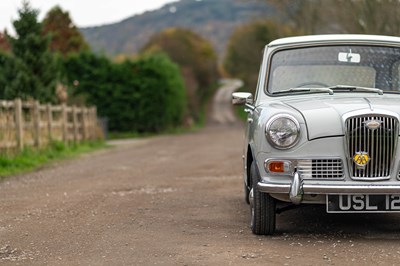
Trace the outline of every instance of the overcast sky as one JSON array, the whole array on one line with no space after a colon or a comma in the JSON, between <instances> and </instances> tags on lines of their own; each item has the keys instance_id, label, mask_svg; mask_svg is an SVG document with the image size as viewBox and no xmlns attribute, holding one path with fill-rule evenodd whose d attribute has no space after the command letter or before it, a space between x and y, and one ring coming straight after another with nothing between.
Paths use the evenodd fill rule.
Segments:
<instances>
[{"instance_id":1,"label":"overcast sky","mask_svg":"<svg viewBox=\"0 0 400 266\"><path fill-rule=\"evenodd\" d=\"M56 5L60 5L62 9L68 11L75 25L79 27L94 26L116 22L120 21L130 16L159 8L165 4L171 2L175 2L178 0L29 0L29 2L33 8L41 10L40 11L39 19L42 19L49 10ZM11 21L18 18L17 10L22 6L22 0L0 0L0 31L3 31L6 27L9 32L13 32Z\"/></svg>"}]
</instances>

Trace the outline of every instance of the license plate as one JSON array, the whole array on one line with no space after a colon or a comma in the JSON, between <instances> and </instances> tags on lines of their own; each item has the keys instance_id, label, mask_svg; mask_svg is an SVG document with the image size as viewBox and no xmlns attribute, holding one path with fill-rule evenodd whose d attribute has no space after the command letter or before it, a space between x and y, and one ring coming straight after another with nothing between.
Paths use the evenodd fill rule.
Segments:
<instances>
[{"instance_id":1,"label":"license plate","mask_svg":"<svg viewBox=\"0 0 400 266\"><path fill-rule=\"evenodd\" d=\"M400 212L400 195L327 195L327 213L375 213L396 212Z\"/></svg>"}]
</instances>

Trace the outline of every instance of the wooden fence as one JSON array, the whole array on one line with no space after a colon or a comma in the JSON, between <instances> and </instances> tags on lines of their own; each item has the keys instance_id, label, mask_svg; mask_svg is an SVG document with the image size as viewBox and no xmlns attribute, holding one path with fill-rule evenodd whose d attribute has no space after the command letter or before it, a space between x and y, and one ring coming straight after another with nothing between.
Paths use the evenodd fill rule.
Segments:
<instances>
[{"instance_id":1,"label":"wooden fence","mask_svg":"<svg viewBox=\"0 0 400 266\"><path fill-rule=\"evenodd\" d=\"M95 107L89 108L82 108L74 106L61 105L55 106L48 104L42 105L37 101L32 101L24 102L19 99L12 101L0 101L0 150L17 149L21 150L27 146L41 147L52 141L73 142L79 142L85 140L92 140L99 137L99 132L97 126L97 112Z\"/></svg>"}]
</instances>

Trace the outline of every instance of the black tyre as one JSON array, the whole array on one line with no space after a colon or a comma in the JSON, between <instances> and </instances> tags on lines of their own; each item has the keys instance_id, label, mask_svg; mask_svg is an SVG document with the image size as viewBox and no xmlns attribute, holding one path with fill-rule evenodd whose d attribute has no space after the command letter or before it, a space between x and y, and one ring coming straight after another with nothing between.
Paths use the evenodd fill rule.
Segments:
<instances>
[{"instance_id":1,"label":"black tyre","mask_svg":"<svg viewBox=\"0 0 400 266\"><path fill-rule=\"evenodd\" d=\"M257 235L271 235L275 232L276 214L276 200L269 195L270 194L260 192L257 188L257 184L260 179L260 176L256 166L255 162L253 161L251 166L250 173L252 181L252 188L250 192L250 196L251 198L250 202L251 216L251 228L253 233Z\"/></svg>"},{"instance_id":2,"label":"black tyre","mask_svg":"<svg viewBox=\"0 0 400 266\"><path fill-rule=\"evenodd\" d=\"M249 204L250 204L249 196L250 192L250 191L245 182L244 183L244 194L245 194L244 198L246 203Z\"/></svg>"}]
</instances>

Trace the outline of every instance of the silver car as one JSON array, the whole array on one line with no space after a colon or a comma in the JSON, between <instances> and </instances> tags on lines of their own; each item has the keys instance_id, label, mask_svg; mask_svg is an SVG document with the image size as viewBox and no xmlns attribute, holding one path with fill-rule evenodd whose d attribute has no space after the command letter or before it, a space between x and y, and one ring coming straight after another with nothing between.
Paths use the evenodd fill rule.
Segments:
<instances>
[{"instance_id":1,"label":"silver car","mask_svg":"<svg viewBox=\"0 0 400 266\"><path fill-rule=\"evenodd\" d=\"M273 234L275 230L276 214L301 204L325 204L327 213L369 213L400 212L400 152L398 148L400 109L400 38L384 36L362 35L319 35L286 38L273 41L265 47L255 95L243 92L233 93L233 105L245 105L245 110L248 114L244 153L244 182L245 198L251 208L251 228L253 233L261 235Z\"/></svg>"}]
</instances>

